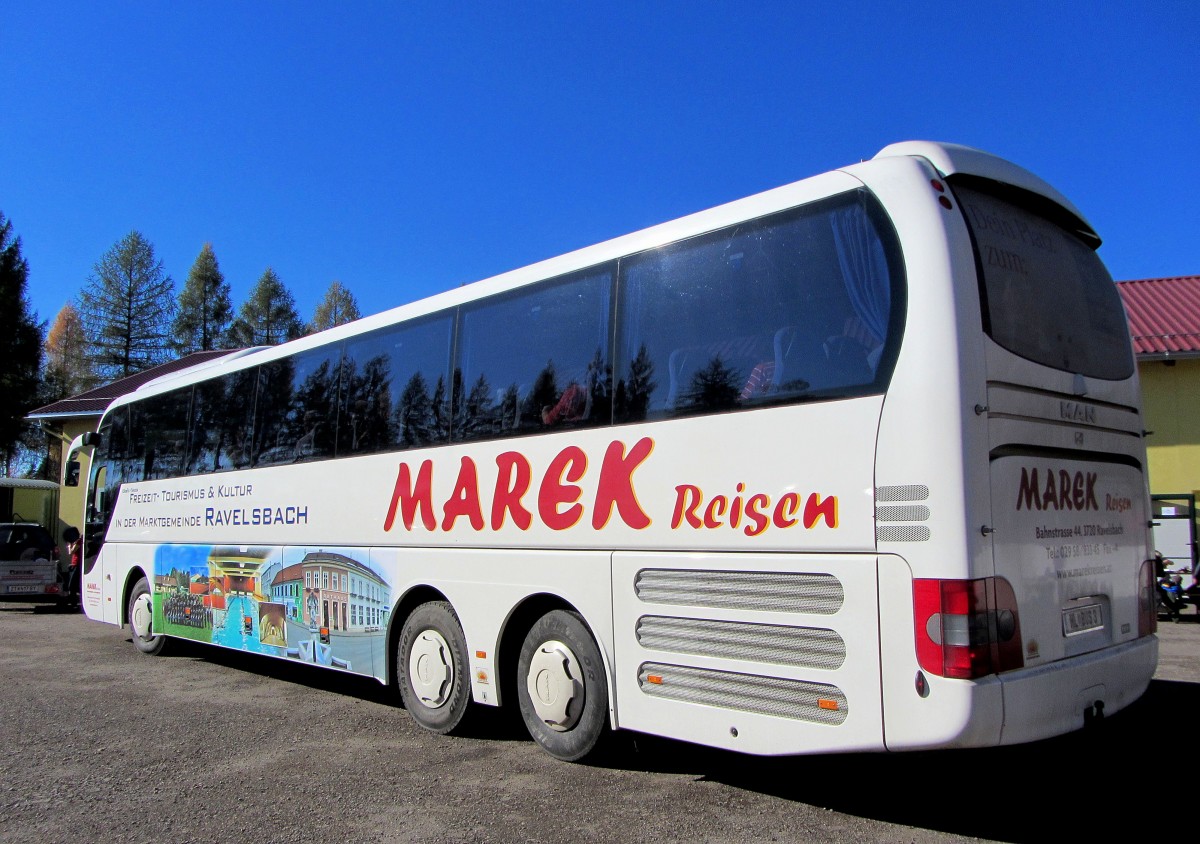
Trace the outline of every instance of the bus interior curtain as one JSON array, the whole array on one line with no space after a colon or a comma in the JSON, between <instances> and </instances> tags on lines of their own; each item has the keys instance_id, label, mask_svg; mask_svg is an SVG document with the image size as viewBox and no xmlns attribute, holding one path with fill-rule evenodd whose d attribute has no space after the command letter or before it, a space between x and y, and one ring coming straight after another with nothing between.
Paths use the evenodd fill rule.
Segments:
<instances>
[{"instance_id":1,"label":"bus interior curtain","mask_svg":"<svg viewBox=\"0 0 1200 844\"><path fill-rule=\"evenodd\" d=\"M831 225L840 267L847 292L856 315L881 344L886 339L890 308L890 294L887 262L882 245L864 208L858 204L836 211L831 216Z\"/></svg>"}]
</instances>

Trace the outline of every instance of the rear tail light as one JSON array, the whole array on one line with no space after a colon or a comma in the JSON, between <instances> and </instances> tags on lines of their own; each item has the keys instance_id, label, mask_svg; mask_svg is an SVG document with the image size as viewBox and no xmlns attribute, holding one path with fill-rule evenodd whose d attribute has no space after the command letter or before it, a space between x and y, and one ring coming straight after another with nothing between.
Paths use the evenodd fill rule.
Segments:
<instances>
[{"instance_id":1,"label":"rear tail light","mask_svg":"<svg viewBox=\"0 0 1200 844\"><path fill-rule=\"evenodd\" d=\"M1142 637L1155 633L1157 629L1157 601L1154 560L1147 560L1142 563L1139 573L1138 636Z\"/></svg>"},{"instance_id":2,"label":"rear tail light","mask_svg":"<svg viewBox=\"0 0 1200 844\"><path fill-rule=\"evenodd\" d=\"M935 675L954 678L971 679L1023 667L1023 648L1015 594L1007 579L992 577L972 580L918 579L914 581L915 636L918 661L923 670Z\"/></svg>"}]
</instances>

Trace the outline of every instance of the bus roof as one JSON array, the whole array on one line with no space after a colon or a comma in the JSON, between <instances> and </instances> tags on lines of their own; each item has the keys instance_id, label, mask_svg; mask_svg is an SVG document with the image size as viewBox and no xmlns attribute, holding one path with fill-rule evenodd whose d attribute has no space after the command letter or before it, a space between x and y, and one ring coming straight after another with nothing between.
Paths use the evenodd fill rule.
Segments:
<instances>
[{"instance_id":1,"label":"bus roof","mask_svg":"<svg viewBox=\"0 0 1200 844\"><path fill-rule=\"evenodd\" d=\"M1087 236L1098 245L1099 239L1091 225L1075 205L1056 189L1039 177L1027 170L1002 158L981 150L957 144L922 141L903 141L886 146L873 158L910 157L925 158L944 178L957 174L974 176L1012 185L1045 197L1063 208L1076 218Z\"/></svg>"}]
</instances>

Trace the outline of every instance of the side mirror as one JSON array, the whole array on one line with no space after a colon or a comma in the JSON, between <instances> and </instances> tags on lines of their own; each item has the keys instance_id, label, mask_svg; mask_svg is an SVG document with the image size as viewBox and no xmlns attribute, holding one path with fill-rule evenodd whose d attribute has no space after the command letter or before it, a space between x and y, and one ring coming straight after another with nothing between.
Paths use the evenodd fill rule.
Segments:
<instances>
[{"instance_id":1,"label":"side mirror","mask_svg":"<svg viewBox=\"0 0 1200 844\"><path fill-rule=\"evenodd\" d=\"M67 464L63 484L66 487L75 487L79 486L81 466L80 462L76 460L72 460Z\"/></svg>"},{"instance_id":2,"label":"side mirror","mask_svg":"<svg viewBox=\"0 0 1200 844\"><path fill-rule=\"evenodd\" d=\"M102 444L102 436L97 432L85 432L82 437L82 446L98 446Z\"/></svg>"}]
</instances>

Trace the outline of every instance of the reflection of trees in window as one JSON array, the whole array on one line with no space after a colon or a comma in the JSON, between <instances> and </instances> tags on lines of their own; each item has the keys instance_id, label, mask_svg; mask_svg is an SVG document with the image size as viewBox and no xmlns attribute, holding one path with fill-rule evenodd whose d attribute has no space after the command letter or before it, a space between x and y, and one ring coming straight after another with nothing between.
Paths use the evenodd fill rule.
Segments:
<instances>
[{"instance_id":1,"label":"reflection of trees in window","mask_svg":"<svg viewBox=\"0 0 1200 844\"><path fill-rule=\"evenodd\" d=\"M252 464L257 465L270 465L290 461L294 455L294 441L288 442L287 415L291 405L294 371L294 362L290 357L259 366L258 396L255 404Z\"/></svg>"},{"instance_id":2,"label":"reflection of trees in window","mask_svg":"<svg viewBox=\"0 0 1200 844\"><path fill-rule=\"evenodd\" d=\"M142 404L145 429L144 438L144 479L156 479L176 476L180 474L185 452L191 394L191 387L149 398Z\"/></svg>"},{"instance_id":3,"label":"reflection of trees in window","mask_svg":"<svg viewBox=\"0 0 1200 844\"><path fill-rule=\"evenodd\" d=\"M333 434L336 423L337 369L332 360L326 358L304 380L296 390L287 416L285 442L288 446L294 444L292 459L297 461L315 457L331 456L333 452Z\"/></svg>"},{"instance_id":4,"label":"reflection of trees in window","mask_svg":"<svg viewBox=\"0 0 1200 844\"><path fill-rule=\"evenodd\" d=\"M450 414L453 426L453 435L456 440L463 439L464 394L462 370L456 366L452 375L450 394Z\"/></svg>"},{"instance_id":5,"label":"reflection of trees in window","mask_svg":"<svg viewBox=\"0 0 1200 844\"><path fill-rule=\"evenodd\" d=\"M737 372L726 365L719 356L714 356L705 367L698 370L693 376L690 390L684 398L684 406L687 412L708 412L728 410L737 407L741 383L746 379Z\"/></svg>"},{"instance_id":6,"label":"reflection of trees in window","mask_svg":"<svg viewBox=\"0 0 1200 844\"><path fill-rule=\"evenodd\" d=\"M499 410L500 426L501 430L517 430L520 426L521 420L519 390L518 384L514 383L509 385L502 397Z\"/></svg>"},{"instance_id":7,"label":"reflection of trees in window","mask_svg":"<svg viewBox=\"0 0 1200 844\"><path fill-rule=\"evenodd\" d=\"M392 408L390 360L387 355L381 354L370 358L363 364L361 373L356 371L356 364L348 355L342 368L346 397L338 427L339 453L372 453L391 448L396 439Z\"/></svg>"},{"instance_id":8,"label":"reflection of trees in window","mask_svg":"<svg viewBox=\"0 0 1200 844\"><path fill-rule=\"evenodd\" d=\"M544 410L554 407L560 396L554 363L551 358L536 377L533 386L525 400L522 414L527 418L533 420L540 420Z\"/></svg>"},{"instance_id":9,"label":"reflection of trees in window","mask_svg":"<svg viewBox=\"0 0 1200 844\"><path fill-rule=\"evenodd\" d=\"M604 362L601 348L597 347L592 360L588 366L588 410L585 418L590 422L597 424L610 424L612 417L612 367Z\"/></svg>"},{"instance_id":10,"label":"reflection of trees in window","mask_svg":"<svg viewBox=\"0 0 1200 844\"><path fill-rule=\"evenodd\" d=\"M630 361L628 376L619 382L615 399L617 419L621 421L640 421L646 418L650 397L657 386L654 376L654 364L644 343L639 348L637 355Z\"/></svg>"},{"instance_id":11,"label":"reflection of trees in window","mask_svg":"<svg viewBox=\"0 0 1200 844\"><path fill-rule=\"evenodd\" d=\"M231 374L196 386L192 422L191 445L186 470L190 474L224 471L248 466L250 461L250 437L257 379L257 368Z\"/></svg>"},{"instance_id":12,"label":"reflection of trees in window","mask_svg":"<svg viewBox=\"0 0 1200 844\"><path fill-rule=\"evenodd\" d=\"M448 404L446 396L446 385L444 375L439 375L435 387L431 403L431 410L434 420L434 434L437 442L445 442L449 439L450 431L450 417L448 411Z\"/></svg>"},{"instance_id":13,"label":"reflection of trees in window","mask_svg":"<svg viewBox=\"0 0 1200 844\"><path fill-rule=\"evenodd\" d=\"M433 403L426 380L420 372L415 372L403 390L395 415L399 446L407 448L428 444L435 441L436 420L433 410Z\"/></svg>"},{"instance_id":14,"label":"reflection of trees in window","mask_svg":"<svg viewBox=\"0 0 1200 844\"><path fill-rule=\"evenodd\" d=\"M461 433L460 438L465 440L484 438L492 435L499 421L495 416L495 406L491 398L491 387L485 375L481 374L476 381L460 406L460 412L456 419L455 429ZM456 381L460 379L460 373L456 369ZM455 390L455 399L459 395L459 391Z\"/></svg>"},{"instance_id":15,"label":"reflection of trees in window","mask_svg":"<svg viewBox=\"0 0 1200 844\"><path fill-rule=\"evenodd\" d=\"M145 431L142 406L138 404L133 404L128 407L128 436L127 447L122 459L119 480L123 483L132 483L141 481L144 477L145 449Z\"/></svg>"}]
</instances>

